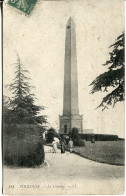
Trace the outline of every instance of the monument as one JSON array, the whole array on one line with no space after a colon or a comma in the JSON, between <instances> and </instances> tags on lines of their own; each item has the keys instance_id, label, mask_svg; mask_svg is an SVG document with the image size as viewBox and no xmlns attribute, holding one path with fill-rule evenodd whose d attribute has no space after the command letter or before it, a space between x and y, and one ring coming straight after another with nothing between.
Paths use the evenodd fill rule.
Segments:
<instances>
[{"instance_id":1,"label":"monument","mask_svg":"<svg viewBox=\"0 0 126 196\"><path fill-rule=\"evenodd\" d=\"M66 32L65 49L65 53L64 72L64 88L63 107L63 115L59 117L60 125L60 129L59 133L62 134L68 134L72 129L74 127L78 128L79 133L82 133L83 131L82 125L83 121L83 116L79 114L78 94L78 85L77 66L77 61L76 44L76 40L75 25L73 19L70 17L66 25Z\"/></svg>"}]
</instances>

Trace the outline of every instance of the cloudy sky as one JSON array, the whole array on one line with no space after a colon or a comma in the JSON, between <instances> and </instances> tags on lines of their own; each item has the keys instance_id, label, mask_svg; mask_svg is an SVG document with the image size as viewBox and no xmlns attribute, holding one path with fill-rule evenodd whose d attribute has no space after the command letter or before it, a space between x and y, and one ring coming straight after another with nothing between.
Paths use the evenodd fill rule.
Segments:
<instances>
[{"instance_id":1,"label":"cloudy sky","mask_svg":"<svg viewBox=\"0 0 126 196\"><path fill-rule=\"evenodd\" d=\"M106 93L97 93L93 95L90 94L91 87L89 85L98 75L106 71L107 67L102 66L109 58L109 52L112 51L108 48L122 32L124 29L124 9L122 0L110 0L112 1L105 0L61 1L44 1L40 0L36 5L31 15L32 16L26 16L12 8L5 2L4 5L4 13L3 36L4 40L3 57L3 74L4 84L11 83L14 76L14 68L10 65L16 62L16 54L18 53L25 69L29 70L32 79L31 84L37 88L33 91L38 99L37 104L45 106L44 114L48 115L48 121L54 128L58 129L59 125L59 115L62 115L63 103L64 58L65 42L65 30L67 21L71 15L75 23L76 27L77 58L79 102L80 114L83 115L83 125L84 129L94 129L94 133L104 133L117 134L122 138L124 135L124 103L118 103L115 107L103 112L100 109L94 110L100 103L105 94ZM12 94L5 89L4 90L4 94L10 96Z\"/></svg>"}]
</instances>

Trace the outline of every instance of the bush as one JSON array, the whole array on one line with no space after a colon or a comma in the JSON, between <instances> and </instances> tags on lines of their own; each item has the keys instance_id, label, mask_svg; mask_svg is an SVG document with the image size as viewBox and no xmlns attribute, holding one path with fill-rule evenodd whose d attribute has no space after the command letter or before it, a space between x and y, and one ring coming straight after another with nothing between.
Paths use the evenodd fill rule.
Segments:
<instances>
[{"instance_id":1,"label":"bush","mask_svg":"<svg viewBox=\"0 0 126 196\"><path fill-rule=\"evenodd\" d=\"M46 143L52 143L54 137L58 137L56 138L60 139L60 137L58 133L56 132L54 128L50 128L47 132L46 137Z\"/></svg>"},{"instance_id":2,"label":"bush","mask_svg":"<svg viewBox=\"0 0 126 196\"><path fill-rule=\"evenodd\" d=\"M80 139L79 132L78 134L78 129L76 128L72 128L72 130L69 134L69 137L72 138L73 141L78 140Z\"/></svg>"},{"instance_id":3,"label":"bush","mask_svg":"<svg viewBox=\"0 0 126 196\"><path fill-rule=\"evenodd\" d=\"M75 147L76 146L85 146L85 142L83 140L79 139L78 140L74 140L73 142Z\"/></svg>"},{"instance_id":4,"label":"bush","mask_svg":"<svg viewBox=\"0 0 126 196\"><path fill-rule=\"evenodd\" d=\"M33 125L4 125L3 128L3 161L5 165L19 166L26 167L33 167L39 165L40 165L43 163L45 155L44 152L43 142L42 135L43 129L41 126Z\"/></svg>"},{"instance_id":5,"label":"bush","mask_svg":"<svg viewBox=\"0 0 126 196\"><path fill-rule=\"evenodd\" d=\"M85 142L81 139L79 133L78 134L78 129L77 128L73 128L71 134L70 132L70 136L72 139L75 147L76 146L85 146Z\"/></svg>"}]
</instances>

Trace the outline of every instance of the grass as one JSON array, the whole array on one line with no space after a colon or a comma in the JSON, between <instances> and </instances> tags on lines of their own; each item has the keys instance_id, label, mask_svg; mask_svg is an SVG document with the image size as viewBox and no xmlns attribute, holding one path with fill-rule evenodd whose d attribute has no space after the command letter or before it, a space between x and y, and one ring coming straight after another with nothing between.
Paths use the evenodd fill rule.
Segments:
<instances>
[{"instance_id":1,"label":"grass","mask_svg":"<svg viewBox=\"0 0 126 196\"><path fill-rule=\"evenodd\" d=\"M85 142L86 146L84 147L74 147L74 151L75 153L80 155L91 160L97 161L98 162L110 164L117 165L124 165L125 160L124 149L124 141L126 140L120 140L116 141L97 141L94 143L89 142L87 141Z\"/></svg>"}]
</instances>

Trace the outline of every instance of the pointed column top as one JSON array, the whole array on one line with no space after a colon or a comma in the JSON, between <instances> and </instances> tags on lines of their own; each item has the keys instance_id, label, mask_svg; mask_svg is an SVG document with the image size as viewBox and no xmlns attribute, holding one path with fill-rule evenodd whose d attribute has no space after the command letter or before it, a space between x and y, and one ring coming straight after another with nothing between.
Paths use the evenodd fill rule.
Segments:
<instances>
[{"instance_id":1,"label":"pointed column top","mask_svg":"<svg viewBox=\"0 0 126 196\"><path fill-rule=\"evenodd\" d=\"M72 26L74 25L74 21L72 17L70 17L67 22L66 26L68 29Z\"/></svg>"}]
</instances>

